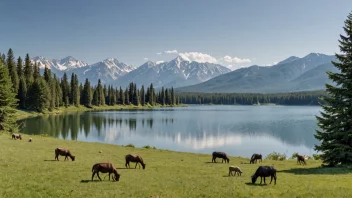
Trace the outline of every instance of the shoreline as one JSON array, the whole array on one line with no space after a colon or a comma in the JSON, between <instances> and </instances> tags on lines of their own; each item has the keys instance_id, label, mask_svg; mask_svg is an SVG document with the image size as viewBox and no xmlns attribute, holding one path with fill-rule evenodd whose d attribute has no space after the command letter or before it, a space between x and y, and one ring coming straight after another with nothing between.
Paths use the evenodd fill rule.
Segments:
<instances>
[{"instance_id":1,"label":"shoreline","mask_svg":"<svg viewBox=\"0 0 352 198\"><path fill-rule=\"evenodd\" d=\"M163 105L152 106L148 105L144 106L126 105L118 105L110 106L106 105L102 106L92 106L92 108L88 108L80 105L79 107L74 106L64 107L57 108L52 111L45 110L47 111L41 113L40 112L23 110L21 109L16 109L15 117L16 117L18 121L29 118L41 116L52 115L57 115L66 113L77 112L101 111L114 110L148 110L160 108L181 107L186 107L189 105L184 104L181 104L177 105L169 105L161 106Z\"/></svg>"}]
</instances>

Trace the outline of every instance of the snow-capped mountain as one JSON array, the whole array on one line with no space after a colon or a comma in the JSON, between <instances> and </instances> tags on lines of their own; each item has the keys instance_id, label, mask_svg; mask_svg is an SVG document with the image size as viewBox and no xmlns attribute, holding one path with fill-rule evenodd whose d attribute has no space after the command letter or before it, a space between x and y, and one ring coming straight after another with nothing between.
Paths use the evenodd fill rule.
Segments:
<instances>
[{"instance_id":1,"label":"snow-capped mountain","mask_svg":"<svg viewBox=\"0 0 352 198\"><path fill-rule=\"evenodd\" d=\"M230 72L230 69L223 66L217 64L207 63L191 62L183 59L179 56L169 62L165 62L157 64L156 62L147 62L138 68L132 71L118 79L115 84L123 87L127 86L130 82L134 82L139 86L143 85L148 87L152 82L155 87L177 87L191 85L203 82L219 75L224 74Z\"/></svg>"},{"instance_id":2,"label":"snow-capped mountain","mask_svg":"<svg viewBox=\"0 0 352 198\"><path fill-rule=\"evenodd\" d=\"M37 56L33 58L32 59L33 62L37 62L38 65L39 63L39 67L43 69L46 66L51 69L54 69L62 71L72 69L84 67L89 65L83 61L80 61L76 59L71 56L61 59L56 59L50 60L42 56Z\"/></svg>"},{"instance_id":3,"label":"snow-capped mountain","mask_svg":"<svg viewBox=\"0 0 352 198\"><path fill-rule=\"evenodd\" d=\"M92 84L97 84L97 83L99 79L101 80L103 84L111 84L116 80L122 76L130 72L135 69L136 69L134 66L123 63L114 58L109 58L107 59L102 61L94 64L83 67L70 70L70 72L73 72L78 75L79 78L82 83L85 78L88 78Z\"/></svg>"}]
</instances>

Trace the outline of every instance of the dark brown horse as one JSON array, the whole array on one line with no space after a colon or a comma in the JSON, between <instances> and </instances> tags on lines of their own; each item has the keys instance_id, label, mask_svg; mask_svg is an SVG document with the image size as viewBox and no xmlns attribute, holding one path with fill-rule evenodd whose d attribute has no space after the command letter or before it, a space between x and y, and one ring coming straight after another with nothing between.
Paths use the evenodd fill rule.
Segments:
<instances>
[{"instance_id":1,"label":"dark brown horse","mask_svg":"<svg viewBox=\"0 0 352 198\"><path fill-rule=\"evenodd\" d=\"M18 139L22 140L22 138L20 134L14 134L13 132L12 136L12 140L13 139L17 140Z\"/></svg>"},{"instance_id":2,"label":"dark brown horse","mask_svg":"<svg viewBox=\"0 0 352 198\"><path fill-rule=\"evenodd\" d=\"M259 161L262 162L262 155L260 154L255 154L257 153L253 154L250 160L250 164L254 164L254 162L257 163L257 160L261 160Z\"/></svg>"},{"instance_id":3,"label":"dark brown horse","mask_svg":"<svg viewBox=\"0 0 352 198\"><path fill-rule=\"evenodd\" d=\"M215 162L216 164L216 158L222 158L222 164L225 159L225 164L226 162L229 163L229 159L226 153L222 152L213 152L212 155L212 162Z\"/></svg>"},{"instance_id":4,"label":"dark brown horse","mask_svg":"<svg viewBox=\"0 0 352 198\"><path fill-rule=\"evenodd\" d=\"M69 150L64 148L56 148L55 151L55 160L59 161L58 157L59 155L64 156L65 156L65 160L64 158L65 161L69 156L73 162L74 160L75 162L75 156L73 156Z\"/></svg>"},{"instance_id":5,"label":"dark brown horse","mask_svg":"<svg viewBox=\"0 0 352 198\"><path fill-rule=\"evenodd\" d=\"M142 166L144 170L146 166L146 165L143 161L143 160L140 156L136 155L133 155L129 154L125 156L126 164L125 162L126 169L128 165L129 169L130 167L129 163L132 162L136 162L136 164L135 169L138 163L139 167L140 168L139 162Z\"/></svg>"},{"instance_id":6,"label":"dark brown horse","mask_svg":"<svg viewBox=\"0 0 352 198\"><path fill-rule=\"evenodd\" d=\"M297 165L298 163L301 164L306 165L306 162L304 156L297 154L296 153L297 161Z\"/></svg>"},{"instance_id":7,"label":"dark brown horse","mask_svg":"<svg viewBox=\"0 0 352 198\"><path fill-rule=\"evenodd\" d=\"M102 180L99 175L99 172L104 173L109 173L109 179L110 181L110 176L112 172L114 174L113 181L119 181L120 175L117 171L115 167L114 167L112 163L96 163L98 164L94 164L92 168L92 182L94 177L94 176L96 173L101 182Z\"/></svg>"}]
</instances>

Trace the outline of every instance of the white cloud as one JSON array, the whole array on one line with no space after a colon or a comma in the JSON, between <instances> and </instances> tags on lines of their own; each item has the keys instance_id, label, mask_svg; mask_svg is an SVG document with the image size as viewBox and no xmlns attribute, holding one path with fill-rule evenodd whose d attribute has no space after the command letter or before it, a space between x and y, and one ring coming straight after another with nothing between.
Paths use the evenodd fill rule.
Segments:
<instances>
[{"instance_id":1,"label":"white cloud","mask_svg":"<svg viewBox=\"0 0 352 198\"><path fill-rule=\"evenodd\" d=\"M155 54L160 55L162 54L162 52L158 52Z\"/></svg>"},{"instance_id":2,"label":"white cloud","mask_svg":"<svg viewBox=\"0 0 352 198\"><path fill-rule=\"evenodd\" d=\"M148 61L148 58L144 58L145 61Z\"/></svg>"},{"instance_id":3,"label":"white cloud","mask_svg":"<svg viewBox=\"0 0 352 198\"><path fill-rule=\"evenodd\" d=\"M156 64L164 63L166 61L161 60L160 61L156 61Z\"/></svg>"},{"instance_id":4,"label":"white cloud","mask_svg":"<svg viewBox=\"0 0 352 198\"><path fill-rule=\"evenodd\" d=\"M167 54L177 54L179 52L176 50L168 50L164 52Z\"/></svg>"},{"instance_id":5,"label":"white cloud","mask_svg":"<svg viewBox=\"0 0 352 198\"><path fill-rule=\"evenodd\" d=\"M215 63L217 62L216 58L213 57L207 54L205 54L197 52L186 52L184 53L180 53L179 56L183 59L187 61L193 61L201 63L205 63L206 62L211 63Z\"/></svg>"},{"instance_id":6,"label":"white cloud","mask_svg":"<svg viewBox=\"0 0 352 198\"><path fill-rule=\"evenodd\" d=\"M237 57L233 57L233 58L230 56L227 55L222 58L218 60L223 61L229 63L249 63L252 61L249 59L242 59Z\"/></svg>"}]
</instances>

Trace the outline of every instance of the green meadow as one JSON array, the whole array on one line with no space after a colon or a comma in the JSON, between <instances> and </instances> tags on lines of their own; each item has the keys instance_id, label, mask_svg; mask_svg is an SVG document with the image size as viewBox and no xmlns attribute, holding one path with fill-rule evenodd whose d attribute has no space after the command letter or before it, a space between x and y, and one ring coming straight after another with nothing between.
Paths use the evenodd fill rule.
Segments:
<instances>
[{"instance_id":1,"label":"green meadow","mask_svg":"<svg viewBox=\"0 0 352 198\"><path fill-rule=\"evenodd\" d=\"M306 166L297 165L295 160L278 161L264 160L260 165L274 165L277 170L277 184L269 184L271 177L266 178L267 185L259 185L260 177L255 185L250 184L250 178L260 164L249 164L249 158L231 156L229 164L222 163L219 158L220 163L211 163L211 154L199 154L175 152L150 148L137 148L97 143L90 143L57 139L48 137L23 135L23 140L12 140L10 133L0 133L0 148L1 152L0 159L0 197L80 197L272 197L352 197L352 168L321 168L321 161L309 159ZM95 177L92 183L92 165L99 162L112 162L121 175L120 181L114 182L108 180L108 174L100 174L102 181ZM142 156L146 164L146 169L134 169L134 163L131 164L132 169L126 169L124 163L124 156L130 153ZM76 157L76 161L65 161L63 156L59 157L60 161L54 161L54 149L58 147L68 148ZM228 165L239 166L243 172L242 176L228 176ZM33 142L28 142L29 137L33 138Z\"/></svg>"}]
</instances>

